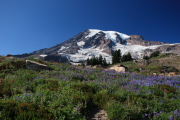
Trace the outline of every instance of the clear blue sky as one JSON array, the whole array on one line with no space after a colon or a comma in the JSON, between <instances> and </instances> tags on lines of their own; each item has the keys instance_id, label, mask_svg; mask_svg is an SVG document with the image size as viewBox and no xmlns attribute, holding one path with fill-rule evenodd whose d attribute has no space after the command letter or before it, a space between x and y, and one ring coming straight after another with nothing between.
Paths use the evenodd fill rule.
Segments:
<instances>
[{"instance_id":1,"label":"clear blue sky","mask_svg":"<svg viewBox=\"0 0 180 120\"><path fill-rule=\"evenodd\" d=\"M180 0L0 0L0 55L29 53L43 48L48 48L61 43L82 32L88 29L99 29L107 31L116 31L130 35L141 35L147 40L156 41L160 41L168 43L180 43Z\"/></svg>"}]
</instances>

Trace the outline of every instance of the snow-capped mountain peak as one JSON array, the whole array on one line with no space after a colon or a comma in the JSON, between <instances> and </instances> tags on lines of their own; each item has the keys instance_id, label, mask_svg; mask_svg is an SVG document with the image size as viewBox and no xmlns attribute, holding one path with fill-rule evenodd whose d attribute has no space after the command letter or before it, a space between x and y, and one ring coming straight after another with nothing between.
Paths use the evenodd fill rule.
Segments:
<instances>
[{"instance_id":1,"label":"snow-capped mountain peak","mask_svg":"<svg viewBox=\"0 0 180 120\"><path fill-rule=\"evenodd\" d=\"M130 36L127 35L119 32L113 31L106 31L95 29L89 29L90 33L84 38L92 37L100 32L104 33L107 35L105 36L107 39L111 39L114 43L117 43L116 39L118 34L119 36L123 41L130 37Z\"/></svg>"},{"instance_id":2,"label":"snow-capped mountain peak","mask_svg":"<svg viewBox=\"0 0 180 120\"><path fill-rule=\"evenodd\" d=\"M179 48L179 44L165 44L162 42L149 41L145 40L142 36L138 35L131 35L131 36L115 31L106 31L95 29L90 29L80 33L72 38L62 43L50 48L48 48L33 52L33 54L46 55L50 55L54 54L62 56L59 58L65 60L72 62L76 62L85 61L89 58L94 57L92 56L99 57L99 55L101 55L109 62L111 63L112 57L114 51L120 49L122 54L122 55L127 54L129 51L134 59L138 59L141 58L146 55L149 55L154 51L158 50L162 52L168 52L171 50L173 53L174 48Z\"/></svg>"},{"instance_id":3,"label":"snow-capped mountain peak","mask_svg":"<svg viewBox=\"0 0 180 120\"><path fill-rule=\"evenodd\" d=\"M103 30L93 29L89 29L90 32L85 38L91 37L98 33L102 31Z\"/></svg>"}]
</instances>

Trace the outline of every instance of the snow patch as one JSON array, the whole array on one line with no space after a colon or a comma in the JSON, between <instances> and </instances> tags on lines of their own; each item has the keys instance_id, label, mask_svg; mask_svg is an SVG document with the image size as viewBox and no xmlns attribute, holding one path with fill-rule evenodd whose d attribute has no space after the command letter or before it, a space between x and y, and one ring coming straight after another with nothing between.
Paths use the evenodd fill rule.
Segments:
<instances>
[{"instance_id":1,"label":"snow patch","mask_svg":"<svg viewBox=\"0 0 180 120\"><path fill-rule=\"evenodd\" d=\"M114 31L101 31L103 32L107 35L105 37L110 39L115 43L117 43L116 37L117 39L117 34L123 39L121 40L125 40L130 37L131 36L129 36L125 34Z\"/></svg>"},{"instance_id":2,"label":"snow patch","mask_svg":"<svg viewBox=\"0 0 180 120\"><path fill-rule=\"evenodd\" d=\"M48 55L39 55L42 57L46 57Z\"/></svg>"},{"instance_id":3,"label":"snow patch","mask_svg":"<svg viewBox=\"0 0 180 120\"><path fill-rule=\"evenodd\" d=\"M89 29L90 32L85 38L91 37L95 35L95 34L99 34L99 32L102 32L106 34L106 36L105 37L112 40L114 43L117 43L116 38L117 38L117 34L123 39L121 40L125 40L130 37L131 36L129 36L125 34L114 31L104 31L96 29Z\"/></svg>"},{"instance_id":4,"label":"snow patch","mask_svg":"<svg viewBox=\"0 0 180 120\"><path fill-rule=\"evenodd\" d=\"M85 38L91 37L98 33L102 31L103 30L93 29L89 29L90 32Z\"/></svg>"},{"instance_id":5,"label":"snow patch","mask_svg":"<svg viewBox=\"0 0 180 120\"><path fill-rule=\"evenodd\" d=\"M103 51L98 48L90 47L92 48L79 48L81 49L77 51L79 52L75 54L68 54L70 60L74 62L86 61L88 58L97 57L99 57L101 54L104 59L105 57L108 64L110 61L110 64L112 60L112 56L111 56L106 53L102 52Z\"/></svg>"},{"instance_id":6,"label":"snow patch","mask_svg":"<svg viewBox=\"0 0 180 120\"><path fill-rule=\"evenodd\" d=\"M121 33L117 32L118 35L124 40L125 40L131 36L129 36L128 35Z\"/></svg>"},{"instance_id":7,"label":"snow patch","mask_svg":"<svg viewBox=\"0 0 180 120\"><path fill-rule=\"evenodd\" d=\"M82 46L86 43L83 41L79 41L81 42L77 42L78 47L79 46Z\"/></svg>"},{"instance_id":8,"label":"snow patch","mask_svg":"<svg viewBox=\"0 0 180 120\"><path fill-rule=\"evenodd\" d=\"M117 43L116 38L117 37L116 32L112 31L102 31L107 35L105 37L110 39L115 43Z\"/></svg>"},{"instance_id":9,"label":"snow patch","mask_svg":"<svg viewBox=\"0 0 180 120\"><path fill-rule=\"evenodd\" d=\"M62 50L66 48L66 47L62 46L59 50Z\"/></svg>"},{"instance_id":10,"label":"snow patch","mask_svg":"<svg viewBox=\"0 0 180 120\"><path fill-rule=\"evenodd\" d=\"M123 55L128 53L129 51L131 53L132 57L136 59L137 58L141 58L145 55L148 55L148 53L145 53L144 50L147 49L155 49L160 46L163 46L161 45L147 46L136 45L132 45L128 44L129 45L124 45L117 43L115 44L117 45L112 48L115 50L121 49L119 50L121 50L121 54Z\"/></svg>"}]
</instances>

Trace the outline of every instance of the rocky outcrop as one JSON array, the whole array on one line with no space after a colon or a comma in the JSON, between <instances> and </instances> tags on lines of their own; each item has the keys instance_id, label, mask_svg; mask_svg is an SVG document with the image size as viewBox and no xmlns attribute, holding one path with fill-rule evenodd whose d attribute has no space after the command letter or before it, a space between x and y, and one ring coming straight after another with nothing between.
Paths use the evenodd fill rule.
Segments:
<instances>
[{"instance_id":1,"label":"rocky outcrop","mask_svg":"<svg viewBox=\"0 0 180 120\"><path fill-rule=\"evenodd\" d=\"M179 72L179 70L172 66L162 66L160 72L162 73L167 72L165 73L175 72Z\"/></svg>"},{"instance_id":2,"label":"rocky outcrop","mask_svg":"<svg viewBox=\"0 0 180 120\"><path fill-rule=\"evenodd\" d=\"M51 68L46 65L42 64L39 63L34 61L28 60L26 60L26 68L32 70L40 71L45 70L51 70Z\"/></svg>"},{"instance_id":3,"label":"rocky outcrop","mask_svg":"<svg viewBox=\"0 0 180 120\"><path fill-rule=\"evenodd\" d=\"M159 47L153 50L155 51L159 51L163 53L172 53L180 55L180 44L171 44L167 45L164 45Z\"/></svg>"},{"instance_id":4,"label":"rocky outcrop","mask_svg":"<svg viewBox=\"0 0 180 120\"><path fill-rule=\"evenodd\" d=\"M149 41L148 41L144 39L141 35L131 35L130 37L126 39L127 42L132 45L138 45L147 46L158 45L162 45L165 43L161 42Z\"/></svg>"},{"instance_id":5,"label":"rocky outcrop","mask_svg":"<svg viewBox=\"0 0 180 120\"><path fill-rule=\"evenodd\" d=\"M136 59L132 61L134 62L132 63L137 64L147 65L151 62L148 60L140 59Z\"/></svg>"},{"instance_id":6,"label":"rocky outcrop","mask_svg":"<svg viewBox=\"0 0 180 120\"><path fill-rule=\"evenodd\" d=\"M112 67L111 66L110 70L115 70L117 72L128 72L128 68L126 66L122 65L116 65Z\"/></svg>"}]
</instances>

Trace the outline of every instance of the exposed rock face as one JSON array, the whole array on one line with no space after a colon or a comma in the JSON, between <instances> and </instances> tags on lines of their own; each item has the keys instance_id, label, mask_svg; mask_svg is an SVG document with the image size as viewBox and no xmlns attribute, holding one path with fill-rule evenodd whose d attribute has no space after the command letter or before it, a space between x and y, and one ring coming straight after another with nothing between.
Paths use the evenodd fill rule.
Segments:
<instances>
[{"instance_id":1,"label":"exposed rock face","mask_svg":"<svg viewBox=\"0 0 180 120\"><path fill-rule=\"evenodd\" d=\"M41 64L37 62L29 60L26 60L26 68L32 70L40 71L43 70L51 70L50 67L46 66L48 65Z\"/></svg>"},{"instance_id":2,"label":"exposed rock face","mask_svg":"<svg viewBox=\"0 0 180 120\"><path fill-rule=\"evenodd\" d=\"M165 43L161 42L149 41L145 40L142 36L138 35L131 35L130 37L126 39L127 42L132 45L138 45L147 46L158 45L162 45Z\"/></svg>"},{"instance_id":3,"label":"exposed rock face","mask_svg":"<svg viewBox=\"0 0 180 120\"><path fill-rule=\"evenodd\" d=\"M112 44L113 44L111 40L106 40L106 42L102 43L103 52L108 53L106 54L112 55L113 51L112 48Z\"/></svg>"},{"instance_id":4,"label":"exposed rock face","mask_svg":"<svg viewBox=\"0 0 180 120\"><path fill-rule=\"evenodd\" d=\"M57 54L52 54L54 55L48 55L45 57L44 58L45 61L56 62L60 62L61 58L60 60L61 56ZM62 62L62 61L61 60L61 62Z\"/></svg>"},{"instance_id":5,"label":"exposed rock face","mask_svg":"<svg viewBox=\"0 0 180 120\"><path fill-rule=\"evenodd\" d=\"M162 70L159 72L163 72L161 73L166 72L168 73L173 72L179 72L179 70L172 66L162 66Z\"/></svg>"},{"instance_id":6,"label":"exposed rock face","mask_svg":"<svg viewBox=\"0 0 180 120\"><path fill-rule=\"evenodd\" d=\"M154 50L155 51L159 51L163 53L172 53L179 54L180 56L180 44L176 44L172 45L171 44L169 45L164 45L159 47Z\"/></svg>"},{"instance_id":7,"label":"exposed rock face","mask_svg":"<svg viewBox=\"0 0 180 120\"><path fill-rule=\"evenodd\" d=\"M144 64L142 65L147 65L151 62L149 60L139 59L135 60L133 60L133 63Z\"/></svg>"}]
</instances>

